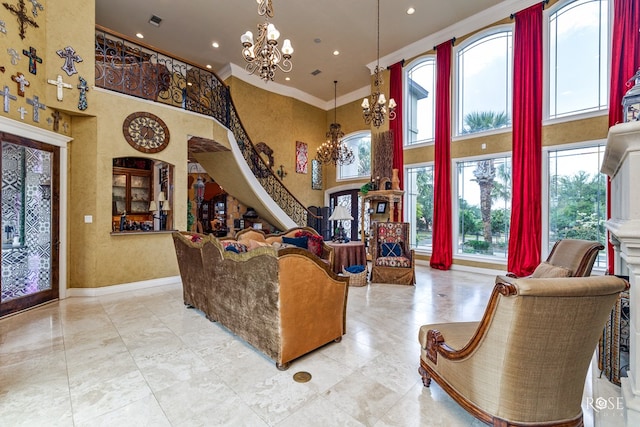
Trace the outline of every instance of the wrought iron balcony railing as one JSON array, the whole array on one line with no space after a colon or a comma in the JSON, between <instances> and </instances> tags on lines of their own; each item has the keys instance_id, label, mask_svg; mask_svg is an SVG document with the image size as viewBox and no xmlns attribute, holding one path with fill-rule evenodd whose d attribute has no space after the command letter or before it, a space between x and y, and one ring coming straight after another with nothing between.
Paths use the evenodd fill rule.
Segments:
<instances>
[{"instance_id":1,"label":"wrought iron balcony railing","mask_svg":"<svg viewBox=\"0 0 640 427\"><path fill-rule=\"evenodd\" d=\"M300 226L307 226L307 216L313 214L297 200L276 176L255 149L238 115L231 98L229 89L214 73L189 62L175 57L101 27L97 25L95 44L96 69L95 82L96 86L125 94L166 104L213 117L226 127L232 131L245 160L255 176L269 195L294 222Z\"/></svg>"}]
</instances>

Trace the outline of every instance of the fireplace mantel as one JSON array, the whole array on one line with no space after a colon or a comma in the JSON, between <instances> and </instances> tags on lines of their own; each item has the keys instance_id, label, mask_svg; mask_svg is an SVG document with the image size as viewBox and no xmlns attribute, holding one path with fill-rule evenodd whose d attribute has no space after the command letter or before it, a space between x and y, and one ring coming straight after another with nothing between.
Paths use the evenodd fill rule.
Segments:
<instances>
[{"instance_id":1,"label":"fireplace mantel","mask_svg":"<svg viewBox=\"0 0 640 427\"><path fill-rule=\"evenodd\" d=\"M610 234L610 240L614 247L614 269L616 274L629 275L630 287L630 345L628 378L621 378L622 395L625 403L625 422L627 426L640 426L640 353L637 348L640 341L640 295L638 287L640 283L640 121L616 124L610 128L601 171L611 178L611 217L605 224Z\"/></svg>"}]
</instances>

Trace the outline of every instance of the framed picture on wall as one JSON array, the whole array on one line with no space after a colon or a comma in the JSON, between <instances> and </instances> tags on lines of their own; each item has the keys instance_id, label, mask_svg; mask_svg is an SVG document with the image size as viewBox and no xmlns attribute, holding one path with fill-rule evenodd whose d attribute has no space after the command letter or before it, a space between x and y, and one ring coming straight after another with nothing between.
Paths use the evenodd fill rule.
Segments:
<instances>
[{"instance_id":1,"label":"framed picture on wall","mask_svg":"<svg viewBox=\"0 0 640 427\"><path fill-rule=\"evenodd\" d=\"M308 146L305 142L297 141L296 144L296 172L306 174L308 166Z\"/></svg>"},{"instance_id":2,"label":"framed picture on wall","mask_svg":"<svg viewBox=\"0 0 640 427\"><path fill-rule=\"evenodd\" d=\"M387 202L378 202L376 208L376 213L378 214L382 214L386 212L386 210Z\"/></svg>"}]
</instances>

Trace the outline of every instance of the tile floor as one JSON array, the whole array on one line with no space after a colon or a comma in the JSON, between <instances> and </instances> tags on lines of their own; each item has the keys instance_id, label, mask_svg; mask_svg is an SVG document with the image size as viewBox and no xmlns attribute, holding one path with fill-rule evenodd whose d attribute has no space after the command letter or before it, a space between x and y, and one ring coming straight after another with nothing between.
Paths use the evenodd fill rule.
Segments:
<instances>
[{"instance_id":1,"label":"tile floor","mask_svg":"<svg viewBox=\"0 0 640 427\"><path fill-rule=\"evenodd\" d=\"M183 307L180 284L95 297L71 298L0 320L0 426L290 426L478 426L482 424L467 414L435 384L425 389L417 372L419 353L417 338L419 326L431 322L476 320L481 317L493 284L493 276L461 271L442 272L419 265L416 287L377 284L349 289L347 332L340 343L332 343L292 363L288 371L277 371L274 363L215 323L210 323L200 312ZM622 411L595 414L586 399L603 392L593 392L599 380L589 375L585 390L585 425L592 426L595 418L606 418L597 425L622 425ZM309 383L295 383L291 376L297 371L309 371L313 376ZM608 393L617 393L614 386Z\"/></svg>"}]
</instances>

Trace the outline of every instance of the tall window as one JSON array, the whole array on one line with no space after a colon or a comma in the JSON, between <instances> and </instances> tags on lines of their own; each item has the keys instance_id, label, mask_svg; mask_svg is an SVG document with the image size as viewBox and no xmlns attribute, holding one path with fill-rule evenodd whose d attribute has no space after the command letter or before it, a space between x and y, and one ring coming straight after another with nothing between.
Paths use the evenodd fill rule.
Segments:
<instances>
[{"instance_id":1,"label":"tall window","mask_svg":"<svg viewBox=\"0 0 640 427\"><path fill-rule=\"evenodd\" d=\"M457 49L456 58L457 111L456 116L456 134L460 135L507 127L511 125L511 121L513 53L511 26L498 26L463 44Z\"/></svg>"},{"instance_id":2,"label":"tall window","mask_svg":"<svg viewBox=\"0 0 640 427\"><path fill-rule=\"evenodd\" d=\"M608 109L608 78L607 74L609 35L609 7L608 0L575 0L562 2L551 11L548 21L549 59L549 102L548 109L549 118L556 118L575 114Z\"/></svg>"},{"instance_id":3,"label":"tall window","mask_svg":"<svg viewBox=\"0 0 640 427\"><path fill-rule=\"evenodd\" d=\"M599 172L605 149L605 142L594 145L578 148L551 150L547 152L549 200L548 215L548 247L546 251L550 251L554 243L558 240L566 238L582 239L596 241L606 244L606 234L604 224L606 217L606 176ZM596 261L595 267L606 267L606 254L602 251Z\"/></svg>"},{"instance_id":4,"label":"tall window","mask_svg":"<svg viewBox=\"0 0 640 427\"><path fill-rule=\"evenodd\" d=\"M486 256L493 256L506 259L511 205L511 157L497 157L470 161L461 161L456 163L457 183L457 199L458 229L456 245L456 254L474 254Z\"/></svg>"},{"instance_id":5,"label":"tall window","mask_svg":"<svg viewBox=\"0 0 640 427\"><path fill-rule=\"evenodd\" d=\"M431 250L432 244L433 194L434 196L433 177L433 165L414 167L407 169L407 177L405 181L405 188L407 197L405 210L407 219L411 226L411 245L417 249L422 250Z\"/></svg>"},{"instance_id":6,"label":"tall window","mask_svg":"<svg viewBox=\"0 0 640 427\"><path fill-rule=\"evenodd\" d=\"M405 121L406 119L405 145L411 145L420 143L431 142L434 138L435 116L435 86L436 64L435 57L429 56L418 60L407 67L405 82Z\"/></svg>"},{"instance_id":7,"label":"tall window","mask_svg":"<svg viewBox=\"0 0 640 427\"><path fill-rule=\"evenodd\" d=\"M355 160L352 164L346 165L341 165L337 167L337 179L350 179L368 177L371 175L371 131L364 131L348 135L343 138L343 143L353 150L355 156Z\"/></svg>"}]
</instances>

